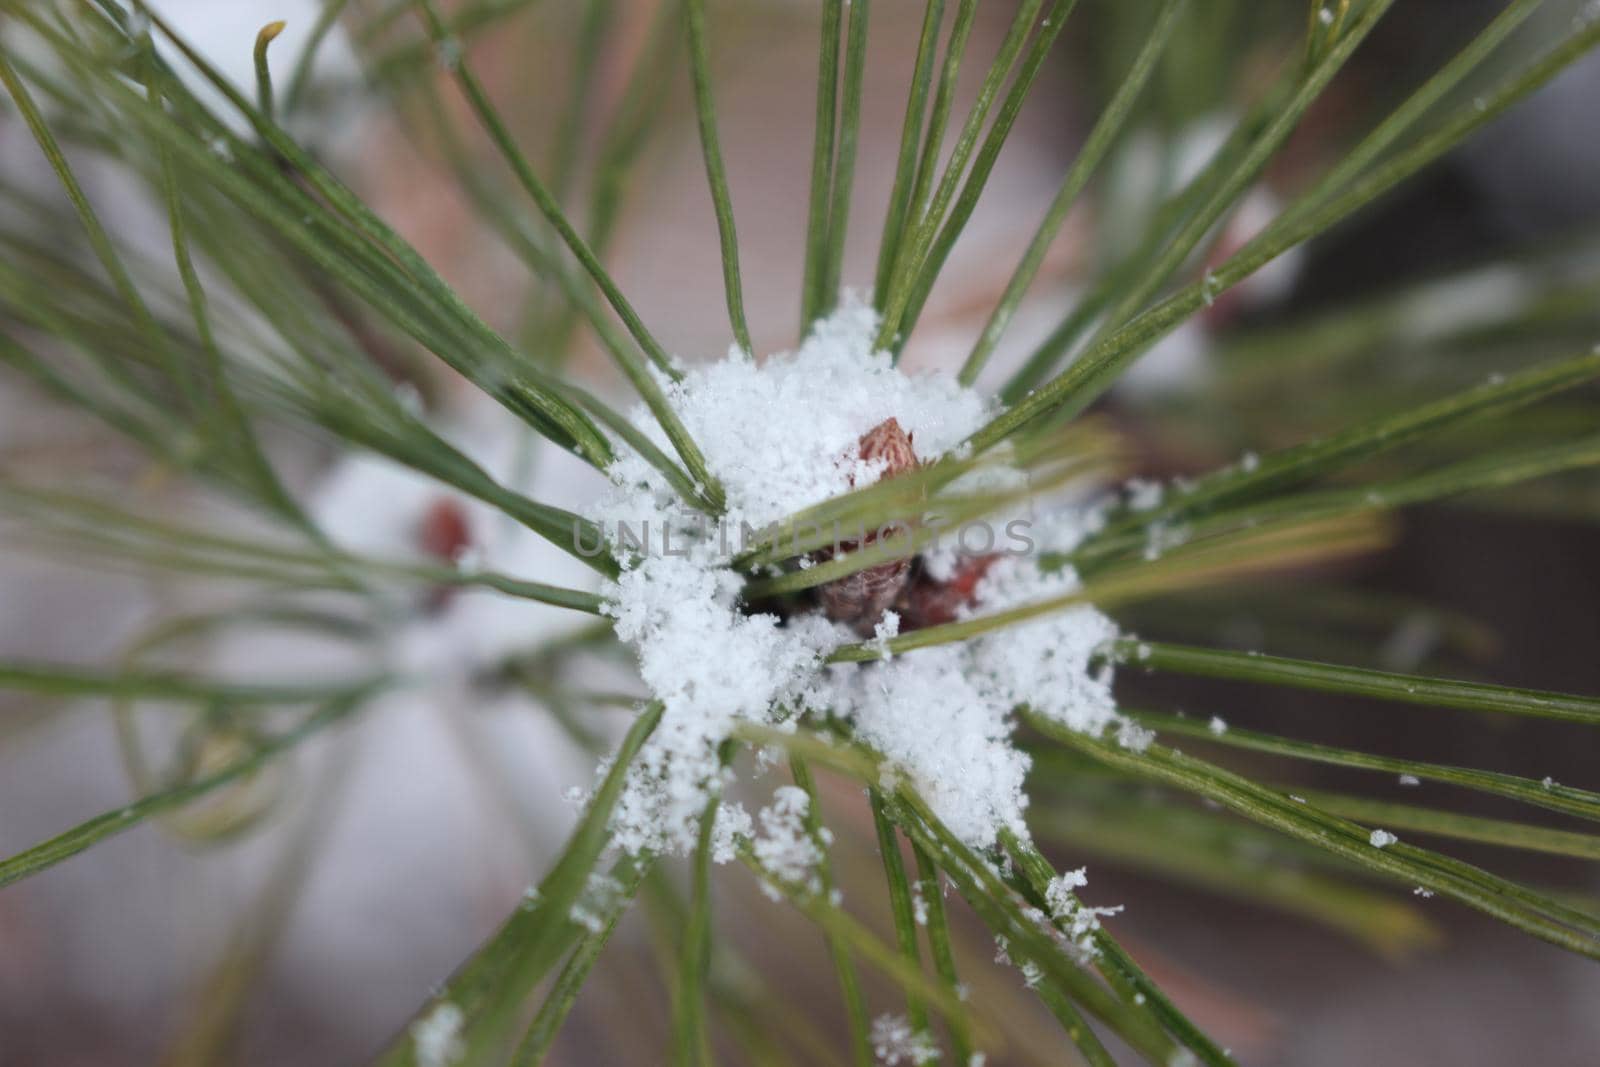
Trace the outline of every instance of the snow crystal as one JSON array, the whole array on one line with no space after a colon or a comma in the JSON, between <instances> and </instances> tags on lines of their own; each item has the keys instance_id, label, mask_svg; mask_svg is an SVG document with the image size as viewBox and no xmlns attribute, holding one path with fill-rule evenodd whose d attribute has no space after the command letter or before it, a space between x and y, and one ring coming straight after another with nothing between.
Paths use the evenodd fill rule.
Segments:
<instances>
[{"instance_id":1,"label":"snow crystal","mask_svg":"<svg viewBox=\"0 0 1600 1067\"><path fill-rule=\"evenodd\" d=\"M584 891L571 907L569 914L570 919L594 935L604 930L607 915L616 904L622 891L622 885L612 876L599 872L594 872L589 875Z\"/></svg>"},{"instance_id":2,"label":"snow crystal","mask_svg":"<svg viewBox=\"0 0 1600 1067\"><path fill-rule=\"evenodd\" d=\"M441 1003L410 1028L419 1067L444 1067L456 1061L465 1052L460 1032L465 1020L463 1011L455 1004L446 1001Z\"/></svg>"},{"instance_id":3,"label":"snow crystal","mask_svg":"<svg viewBox=\"0 0 1600 1067\"><path fill-rule=\"evenodd\" d=\"M900 1064L919 1065L933 1062L939 1058L940 1052L931 1035L923 1030L915 1030L905 1016L881 1015L872 1023L871 1040L877 1060L886 1067L895 1067Z\"/></svg>"},{"instance_id":4,"label":"snow crystal","mask_svg":"<svg viewBox=\"0 0 1600 1067\"><path fill-rule=\"evenodd\" d=\"M1164 494L1164 488L1161 483L1151 480L1135 478L1124 484L1128 506L1132 510L1141 512L1152 510L1161 504Z\"/></svg>"},{"instance_id":5,"label":"snow crystal","mask_svg":"<svg viewBox=\"0 0 1600 1067\"><path fill-rule=\"evenodd\" d=\"M893 654L888 644L889 640L897 636L900 631L900 615L893 611L885 611L880 621L875 625L873 639L868 643L878 650L882 659L887 660L891 659Z\"/></svg>"},{"instance_id":6,"label":"snow crystal","mask_svg":"<svg viewBox=\"0 0 1600 1067\"><path fill-rule=\"evenodd\" d=\"M1229 727L1225 720L1218 716L1213 716L1208 723L1208 729L1210 733L1216 736L1221 736L1226 734Z\"/></svg>"},{"instance_id":7,"label":"snow crystal","mask_svg":"<svg viewBox=\"0 0 1600 1067\"><path fill-rule=\"evenodd\" d=\"M1402 786L1413 787L1420 785L1420 780L1417 776L1409 774L1401 774L1398 778L1398 784Z\"/></svg>"},{"instance_id":8,"label":"snow crystal","mask_svg":"<svg viewBox=\"0 0 1600 1067\"><path fill-rule=\"evenodd\" d=\"M1388 831L1380 829L1374 829L1369 836L1369 842L1373 847L1382 849L1395 843L1399 840L1396 835Z\"/></svg>"},{"instance_id":9,"label":"snow crystal","mask_svg":"<svg viewBox=\"0 0 1600 1067\"><path fill-rule=\"evenodd\" d=\"M687 369L679 383L663 382L671 405L727 492L724 518L709 522L678 499L660 472L626 449L609 470L613 490L587 511L623 558L623 573L603 591L619 637L635 649L641 679L663 707L662 721L637 758L613 817L615 841L628 852L685 853L696 843L699 814L726 782L717 749L743 721L784 728L796 713L832 714L852 723L858 736L887 756L886 774L908 777L955 834L974 847L991 845L1002 827L1024 834L1026 756L1011 745L1012 712L1020 703L1072 729L1097 734L1114 727L1123 743L1141 747L1150 737L1117 716L1111 694L1111 668L1094 664L1098 648L1119 635L1113 622L1089 605L1076 606L990 636L889 657L888 641L899 632L900 616L887 612L870 639L883 658L873 663L823 666L824 656L854 635L815 612L779 617L744 611L729 531L758 530L881 476L880 466L854 458L860 436L890 417L899 421L923 463L953 452L991 414L988 402L947 376L906 374L872 346L878 315L858 301L850 301L814 329L798 350L758 361L736 347L721 361ZM990 567L974 591L974 615L1073 593L1080 585L1070 568L1045 574L1031 557L1005 556ZM1039 548L1058 551L1072 547L1097 521L1084 509L1035 532ZM643 406L632 420L669 455L673 447ZM675 552L653 551L652 537L670 536Z\"/></svg>"},{"instance_id":10,"label":"snow crystal","mask_svg":"<svg viewBox=\"0 0 1600 1067\"><path fill-rule=\"evenodd\" d=\"M717 810L711 837L711 858L714 863L725 864L736 858L739 842L750 838L754 831L754 822L746 809L741 805L724 800Z\"/></svg>"},{"instance_id":11,"label":"snow crystal","mask_svg":"<svg viewBox=\"0 0 1600 1067\"><path fill-rule=\"evenodd\" d=\"M1045 901L1054 914L1070 903L1074 903L1071 896L1073 890L1086 886L1088 881L1085 867L1064 872L1050 881L1045 892Z\"/></svg>"},{"instance_id":12,"label":"snow crystal","mask_svg":"<svg viewBox=\"0 0 1600 1067\"><path fill-rule=\"evenodd\" d=\"M1434 892L1426 887L1420 885L1413 888L1413 895L1426 899L1434 896Z\"/></svg>"},{"instance_id":13,"label":"snow crystal","mask_svg":"<svg viewBox=\"0 0 1600 1067\"><path fill-rule=\"evenodd\" d=\"M787 883L799 885L810 885L815 882L815 868L823 858L820 850L807 831L806 820L810 806L810 796L801 788L794 786L783 786L774 791L772 804L761 809L758 815L763 834L753 842L753 852L763 866L777 878Z\"/></svg>"},{"instance_id":14,"label":"snow crystal","mask_svg":"<svg viewBox=\"0 0 1600 1067\"><path fill-rule=\"evenodd\" d=\"M1088 881L1085 868L1064 872L1051 880L1046 886L1044 897L1052 919L1058 923L1076 948L1083 954L1092 955L1097 951L1093 936L1101 927L1100 918L1119 914L1124 907L1089 907L1078 900L1075 890L1086 886Z\"/></svg>"}]
</instances>

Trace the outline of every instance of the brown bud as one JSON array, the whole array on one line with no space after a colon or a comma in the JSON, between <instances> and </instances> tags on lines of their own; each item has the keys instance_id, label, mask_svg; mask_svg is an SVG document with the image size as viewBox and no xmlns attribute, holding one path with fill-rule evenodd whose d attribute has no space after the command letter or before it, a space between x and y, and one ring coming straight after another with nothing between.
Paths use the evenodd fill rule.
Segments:
<instances>
[{"instance_id":1,"label":"brown bud","mask_svg":"<svg viewBox=\"0 0 1600 1067\"><path fill-rule=\"evenodd\" d=\"M902 618L901 629L907 631L956 621L962 609L974 604L977 584L1000 557L997 553L981 556L963 557L958 561L952 574L944 581L936 581L923 569L919 569L903 589L895 606Z\"/></svg>"},{"instance_id":2,"label":"brown bud","mask_svg":"<svg viewBox=\"0 0 1600 1067\"><path fill-rule=\"evenodd\" d=\"M435 560L450 564L458 563L472 546L474 540L467 512L461 502L449 497L439 497L431 503L419 522L416 531L417 543L424 553ZM441 610L453 600L455 589L448 585L436 585L429 590L423 599L424 610L431 613Z\"/></svg>"},{"instance_id":3,"label":"brown bud","mask_svg":"<svg viewBox=\"0 0 1600 1067\"><path fill-rule=\"evenodd\" d=\"M830 619L847 623L864 636L871 634L887 610L904 589L911 570L910 558L893 560L871 567L818 587L817 596L824 612ZM895 418L889 418L862 435L857 447L860 459L884 463L883 478L893 477L918 467L910 435L906 433ZM860 542L845 542L838 547L846 552L875 541L876 533L870 533ZM832 550L817 554L818 559L832 558Z\"/></svg>"},{"instance_id":4,"label":"brown bud","mask_svg":"<svg viewBox=\"0 0 1600 1067\"><path fill-rule=\"evenodd\" d=\"M457 563L471 545L473 539L466 511L460 502L450 497L439 497L430 504L420 521L417 532L418 543L424 553L441 561Z\"/></svg>"},{"instance_id":5,"label":"brown bud","mask_svg":"<svg viewBox=\"0 0 1600 1067\"><path fill-rule=\"evenodd\" d=\"M889 418L871 429L859 439L858 456L865 461L882 461L884 465L882 478L889 478L916 468L918 464L913 447L912 436L906 433L895 418Z\"/></svg>"}]
</instances>

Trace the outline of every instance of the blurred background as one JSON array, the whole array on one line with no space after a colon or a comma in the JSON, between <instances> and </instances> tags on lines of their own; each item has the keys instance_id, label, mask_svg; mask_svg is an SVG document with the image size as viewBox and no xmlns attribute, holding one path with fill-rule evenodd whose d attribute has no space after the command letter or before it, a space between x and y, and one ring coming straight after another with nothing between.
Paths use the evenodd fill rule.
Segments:
<instances>
[{"instance_id":1,"label":"blurred background","mask_svg":"<svg viewBox=\"0 0 1600 1067\"><path fill-rule=\"evenodd\" d=\"M360 1062L385 1043L536 880L573 819L567 791L589 785L594 758L536 702L460 671L435 688L390 699L358 725L224 799L216 825L146 825L0 894L0 1063L7 1067L225 1063L318 1065ZM1274 268L1156 349L1103 406L1133 443L1142 477L1187 475L1340 427L1381 397L1395 405L1594 343L1600 307L1600 64L1591 57L1422 177ZM1600 970L1451 905L1391 894L1406 916L1366 914L1343 930L1305 920L1254 887L1177 871L1148 839L1095 818L1093 797L1065 791L1040 837L1059 867L1090 867L1089 902L1127 905L1113 928L1191 1015L1249 1064L1592 1064L1600 1060ZM1591 479L1410 512L1391 550L1283 585L1233 588L1119 619L1141 635L1600 694L1600 486ZM638 172L622 203L607 261L644 318L683 359L716 359L728 346L716 235L680 43L643 101L627 98L628 73L673 12L657 0L456 5L493 13L463 39L535 162L576 191L593 181L600 132L618 115L641 114ZM447 81L400 5L355 2L322 47L295 131L429 257L494 326L519 337L547 338L554 296L530 284L504 242L475 219L414 83ZM1089 271L1120 255L1118 219L1141 214L1204 159L1299 40L1306 5L1288 0L1204 0L1147 95L1140 120L1065 231L984 384L998 384L1057 323ZM759 351L795 343L813 122L817 10L809 0L713 3L712 47L721 135L739 227L749 318ZM912 368L953 367L970 345L1150 17L1146 0L1084 0L1032 96L906 355ZM1594 739L1571 729L1216 683L1148 679L1124 669L1124 694L1339 745L1598 787ZM0 697L0 853L9 855L136 795L135 751L182 743L158 730L135 734L105 706ZM0 552L0 658L110 663L156 653L133 644L155 620L205 604L204 594L148 575L88 570L19 543ZM1257 226L1502 7L1491 0L1400 0L1263 179L1235 226ZM286 428L274 443L294 486L345 540L426 557L457 518L480 541L493 537L491 516L450 510L429 486ZM720 889L718 922L734 934L716 975L749 990L752 1020L781 1032L838 1032L830 963L813 930L733 877ZM626 923L551 1058L562 1064L657 1064L671 1012L654 966L673 915L659 900ZM6 469L109 482L180 511L212 515L105 432L0 372L0 452ZM878 0L873 12L845 285L869 290L922 6ZM467 593L456 603L418 605L380 654L429 662L482 661L563 633L567 618L531 605L509 614ZM313 0L164 0L155 6L245 89L259 26L287 21L272 53L281 85L318 18ZM333 637L255 632L182 652L254 678L322 669L354 654ZM996 995L1012 1047L996 1064L1069 1062L1011 971L973 969L976 995ZM399 371L439 419L515 466L518 444L483 427L483 405L439 368L410 361ZM88 190L119 237L160 246L160 213L114 169L85 165ZM1600 882L1579 862L1452 843L1461 858L1593 901ZM864 920L889 928L868 822L839 844L840 880ZM0 171L6 184L53 196L52 179L15 110L0 106ZM572 339L572 370L620 396L623 382L581 332ZM530 478L578 498L595 484L572 463L542 455ZM1259 760L1244 763L1264 779L1334 789L1348 776ZM992 55L1015 7L984 3L969 54ZM439 98L486 175L499 166L448 89ZM573 583L572 562L528 548L527 573ZM967 956L985 962L991 948L972 923L958 931ZM1537 19L1571 20L1579 5L1551 0ZM594 662L593 675L626 684L624 664ZM1500 815L1500 805L1465 795L1460 810ZM865 820L846 788L829 810ZM1594 420L1592 397L1559 417Z\"/></svg>"}]
</instances>

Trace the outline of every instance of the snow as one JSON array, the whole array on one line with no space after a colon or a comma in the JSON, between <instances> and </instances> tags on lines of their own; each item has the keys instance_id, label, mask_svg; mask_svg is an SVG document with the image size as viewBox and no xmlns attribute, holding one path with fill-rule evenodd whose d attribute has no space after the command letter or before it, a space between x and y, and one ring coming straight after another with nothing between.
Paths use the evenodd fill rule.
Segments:
<instances>
[{"instance_id":1,"label":"snow","mask_svg":"<svg viewBox=\"0 0 1600 1067\"><path fill-rule=\"evenodd\" d=\"M876 1018L872 1024L871 1041L878 1062L886 1067L901 1065L919 1065L933 1062L939 1058L939 1050L931 1035L925 1031L914 1030L906 1016L885 1015Z\"/></svg>"},{"instance_id":2,"label":"snow","mask_svg":"<svg viewBox=\"0 0 1600 1067\"><path fill-rule=\"evenodd\" d=\"M853 299L817 325L798 350L759 361L734 347L722 361L687 369L679 383L665 383L669 401L726 491L728 511L720 522L706 520L678 499L662 475L636 455L624 452L608 472L614 487L587 511L614 545L642 539L646 547L626 553L623 574L603 590L618 636L635 650L642 681L664 708L660 725L639 754L613 818L614 841L628 852L686 853L694 847L700 813L728 782L717 749L744 722L789 729L804 713L829 714L852 723L857 736L887 757L890 775L909 777L934 811L966 844L986 848L1004 827L1025 836L1023 785L1029 759L1011 744L1014 709L1021 704L1072 729L1097 734L1113 728L1124 743L1140 747L1149 737L1115 713L1109 666L1090 666L1101 646L1119 635L1114 623L1089 605L1076 606L973 640L888 656L902 618L887 612L868 643L883 654L873 663L824 665L825 656L855 634L811 611L780 618L746 611L740 602L741 576L730 566L740 530L781 522L794 512L876 480L883 470L858 458L857 441L889 417L899 420L922 464L954 451L990 415L990 403L945 375L903 373L872 347L878 316ZM981 615L1071 593L1080 587L1070 568L1045 574L1030 555L998 558L977 584L969 614ZM1081 511L1031 529L1041 551L1069 550L1094 522ZM642 405L631 418L670 455L671 444ZM782 854L796 841L767 827L763 828ZM789 817L796 802L791 798L767 811ZM673 554L652 550L670 532ZM716 858L732 858L731 840Z\"/></svg>"},{"instance_id":3,"label":"snow","mask_svg":"<svg viewBox=\"0 0 1600 1067\"><path fill-rule=\"evenodd\" d=\"M1094 935L1101 927L1100 919L1118 914L1124 909L1120 906L1110 907L1093 907L1085 905L1077 898L1075 891L1086 886L1088 881L1085 867L1065 872L1048 882L1044 896L1051 918L1057 922L1077 950L1085 956L1092 956L1098 951L1094 943Z\"/></svg>"},{"instance_id":4,"label":"snow","mask_svg":"<svg viewBox=\"0 0 1600 1067\"><path fill-rule=\"evenodd\" d=\"M1373 829L1369 836L1369 842L1373 847L1381 849L1396 843L1399 839L1394 833L1381 829Z\"/></svg>"},{"instance_id":5,"label":"snow","mask_svg":"<svg viewBox=\"0 0 1600 1067\"><path fill-rule=\"evenodd\" d=\"M753 843L754 854L766 870L787 884L819 888L814 871L822 859L822 853L806 830L806 819L810 806L810 798L803 789L791 785L779 787L774 793L771 805L762 808L758 815L763 833Z\"/></svg>"},{"instance_id":6,"label":"snow","mask_svg":"<svg viewBox=\"0 0 1600 1067\"><path fill-rule=\"evenodd\" d=\"M901 654L892 661L868 665L837 665L828 669L827 685L808 697L813 710L829 709L852 720L858 735L901 769L954 834L973 847L987 847L1004 827L1026 837L1024 780L1030 761L1010 743L1014 708L1026 703L1038 714L1078 731L1097 734L1114 725L1122 737L1137 744L1145 739L1115 713L1110 668L1090 669L1098 648L1118 635L1113 622L1087 605L1074 607L964 643L936 646ZM1069 569L1046 576L1029 558L1007 557L996 563L978 584L972 615L986 614L1076 590L1078 581Z\"/></svg>"},{"instance_id":7,"label":"snow","mask_svg":"<svg viewBox=\"0 0 1600 1067\"><path fill-rule=\"evenodd\" d=\"M730 528L743 520L757 527L876 479L871 465L849 460L860 437L888 417L895 417L911 437L918 458L925 461L956 449L991 414L990 402L945 374L910 375L895 369L889 353L872 351L879 316L869 306L851 299L830 317L819 321L797 352L774 355L761 363L734 347L724 360L694 367L668 389L670 402L728 492ZM642 408L634 421L671 455L670 441ZM659 476L636 460L618 470L626 479L659 482Z\"/></svg>"},{"instance_id":8,"label":"snow","mask_svg":"<svg viewBox=\"0 0 1600 1067\"><path fill-rule=\"evenodd\" d=\"M1012 704L997 696L972 669L976 650L953 644L919 650L873 666L839 665L830 668L828 682L813 699L818 706L829 705L852 720L858 736L883 754L909 777L933 810L964 842L988 845L1003 826L1023 833L1024 782L1029 759L1010 745Z\"/></svg>"},{"instance_id":9,"label":"snow","mask_svg":"<svg viewBox=\"0 0 1600 1067\"><path fill-rule=\"evenodd\" d=\"M919 880L912 884L913 917L917 925L926 926L929 918L928 903L923 890L923 882Z\"/></svg>"},{"instance_id":10,"label":"snow","mask_svg":"<svg viewBox=\"0 0 1600 1067\"><path fill-rule=\"evenodd\" d=\"M1161 483L1149 480L1135 478L1128 481L1124 486L1128 506L1132 511L1140 512L1153 510L1161 504L1165 490Z\"/></svg>"},{"instance_id":11,"label":"snow","mask_svg":"<svg viewBox=\"0 0 1600 1067\"><path fill-rule=\"evenodd\" d=\"M464 1014L458 1006L447 1001L439 1004L424 1017L412 1026L411 1033L419 1067L444 1067L457 1061L464 1051L460 1033L464 1022Z\"/></svg>"},{"instance_id":12,"label":"snow","mask_svg":"<svg viewBox=\"0 0 1600 1067\"><path fill-rule=\"evenodd\" d=\"M1040 714L1079 732L1097 734L1118 720L1111 691L1112 672L1109 664L1091 671L1091 661L1101 647L1120 636L1113 621L1089 605L1080 605L1010 628L980 641L977 668L988 675L987 683L1013 704L1028 703ZM1075 573L1068 567L1050 574L1042 573L1031 558L1007 557L992 567L976 588L979 613L998 611L1076 592L1081 586ZM1043 546L1049 551L1067 551L1072 545L1057 539Z\"/></svg>"},{"instance_id":13,"label":"snow","mask_svg":"<svg viewBox=\"0 0 1600 1067\"><path fill-rule=\"evenodd\" d=\"M608 913L615 907L622 891L622 884L610 875L598 871L590 873L583 892L569 909L569 918L592 934L599 934L605 927Z\"/></svg>"},{"instance_id":14,"label":"snow","mask_svg":"<svg viewBox=\"0 0 1600 1067\"><path fill-rule=\"evenodd\" d=\"M839 640L831 625L816 617L781 629L775 615L743 615L736 604L740 581L730 568L714 566L697 551L693 560L651 554L623 575L611 592L617 635L637 648L641 678L664 706L664 716L633 767L613 823L620 843L627 851L657 850L686 851L692 846L699 812L721 785L716 750L740 721L777 722L781 705L793 702L825 651Z\"/></svg>"},{"instance_id":15,"label":"snow","mask_svg":"<svg viewBox=\"0 0 1600 1067\"><path fill-rule=\"evenodd\" d=\"M898 613L891 611L885 611L880 621L875 625L873 638L870 643L879 650L881 658L885 660L891 659L893 655L888 643L893 638L899 635L900 617Z\"/></svg>"}]
</instances>

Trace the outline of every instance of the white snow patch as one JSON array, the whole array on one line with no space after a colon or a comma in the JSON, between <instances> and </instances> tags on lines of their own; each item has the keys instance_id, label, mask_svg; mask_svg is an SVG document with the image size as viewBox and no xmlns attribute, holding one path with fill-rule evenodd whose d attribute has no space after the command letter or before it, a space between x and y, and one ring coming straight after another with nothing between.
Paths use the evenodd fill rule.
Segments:
<instances>
[{"instance_id":1,"label":"white snow patch","mask_svg":"<svg viewBox=\"0 0 1600 1067\"><path fill-rule=\"evenodd\" d=\"M946 374L906 374L895 367L889 353L872 349L879 318L870 306L850 299L830 317L819 321L798 351L774 355L760 363L735 347L726 359L694 367L668 389L669 401L704 454L711 471L726 487L733 528L740 519L758 525L781 519L800 509L874 481L880 470L851 458L861 436L887 418L895 417L911 438L918 459L929 460L953 450L988 418L990 403ZM674 454L669 440L642 408L634 420L667 454ZM660 479L636 457L619 471L630 482Z\"/></svg>"},{"instance_id":2,"label":"white snow patch","mask_svg":"<svg viewBox=\"0 0 1600 1067\"><path fill-rule=\"evenodd\" d=\"M925 882L918 880L911 885L912 893L913 917L917 925L926 926L929 918L928 903L923 888Z\"/></svg>"},{"instance_id":3,"label":"white snow patch","mask_svg":"<svg viewBox=\"0 0 1600 1067\"><path fill-rule=\"evenodd\" d=\"M1159 482L1151 480L1135 478L1128 481L1124 486L1128 506L1132 511L1140 512L1153 510L1161 504L1165 491L1164 486Z\"/></svg>"},{"instance_id":4,"label":"white snow patch","mask_svg":"<svg viewBox=\"0 0 1600 1067\"><path fill-rule=\"evenodd\" d=\"M914 1029L906 1016L885 1015L876 1018L872 1025L871 1040L878 1062L888 1067L899 1065L920 1065L932 1062L939 1058L940 1052L932 1037L927 1031Z\"/></svg>"},{"instance_id":5,"label":"white snow patch","mask_svg":"<svg viewBox=\"0 0 1600 1067\"><path fill-rule=\"evenodd\" d=\"M775 789L771 805L762 808L758 815L763 833L753 843L754 854L764 867L776 877L787 883L818 888L814 871L823 858L820 850L807 831L806 822L810 807L810 798L803 789L790 785Z\"/></svg>"},{"instance_id":6,"label":"white snow patch","mask_svg":"<svg viewBox=\"0 0 1600 1067\"><path fill-rule=\"evenodd\" d=\"M1369 842L1373 847L1382 849L1396 843L1399 839L1394 833L1381 829L1374 829L1369 836Z\"/></svg>"},{"instance_id":7,"label":"white snow patch","mask_svg":"<svg viewBox=\"0 0 1600 1067\"><path fill-rule=\"evenodd\" d=\"M879 650L882 660L888 660L893 658L893 653L889 646L889 641L900 634L900 615L893 611L885 611L881 619L874 627L874 636L870 643Z\"/></svg>"},{"instance_id":8,"label":"white snow patch","mask_svg":"<svg viewBox=\"0 0 1600 1067\"><path fill-rule=\"evenodd\" d=\"M411 1034L419 1067L444 1067L457 1061L464 1051L461 1033L465 1013L456 1005L445 1000L412 1026Z\"/></svg>"},{"instance_id":9,"label":"white snow patch","mask_svg":"<svg viewBox=\"0 0 1600 1067\"><path fill-rule=\"evenodd\" d=\"M602 872L593 872L589 875L584 891L570 908L569 918L592 934L599 934L605 927L608 915L618 902L623 886L613 877Z\"/></svg>"},{"instance_id":10,"label":"white snow patch","mask_svg":"<svg viewBox=\"0 0 1600 1067\"><path fill-rule=\"evenodd\" d=\"M1087 605L1067 609L966 642L920 649L877 664L831 666L824 683L807 694L808 706L850 718L860 738L884 754L910 778L935 812L960 839L976 848L991 845L1002 827L1026 836L1024 780L1030 760L1010 743L1014 708L1026 702L1038 713L1075 730L1098 735L1115 724L1124 739L1138 745L1147 738L1129 731L1114 709L1109 666L1091 671L1090 661L1101 646L1118 635L1114 623ZM997 562L978 585L974 614L986 614L1076 590L1077 578L1069 569L1047 576L1028 558L1008 557Z\"/></svg>"}]
</instances>

